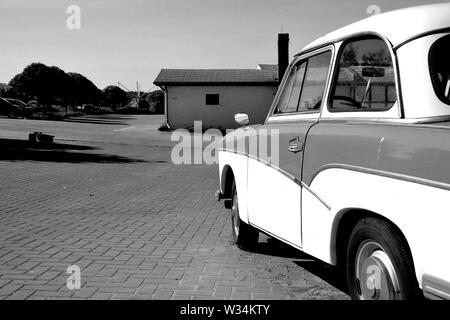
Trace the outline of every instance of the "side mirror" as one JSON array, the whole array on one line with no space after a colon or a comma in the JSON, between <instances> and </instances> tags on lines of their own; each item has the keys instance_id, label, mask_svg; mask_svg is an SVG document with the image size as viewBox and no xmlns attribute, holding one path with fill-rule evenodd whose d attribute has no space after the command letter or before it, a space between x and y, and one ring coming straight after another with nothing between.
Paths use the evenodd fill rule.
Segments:
<instances>
[{"instance_id":1,"label":"side mirror","mask_svg":"<svg viewBox=\"0 0 450 320\"><path fill-rule=\"evenodd\" d=\"M238 113L234 115L234 119L238 124L243 126L249 124L249 116L245 113Z\"/></svg>"}]
</instances>

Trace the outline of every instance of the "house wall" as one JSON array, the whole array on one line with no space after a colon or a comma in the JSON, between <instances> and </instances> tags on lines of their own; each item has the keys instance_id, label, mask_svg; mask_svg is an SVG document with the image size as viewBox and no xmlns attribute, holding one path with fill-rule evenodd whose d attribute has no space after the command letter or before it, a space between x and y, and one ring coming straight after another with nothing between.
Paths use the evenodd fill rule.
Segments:
<instances>
[{"instance_id":1,"label":"house wall","mask_svg":"<svg viewBox=\"0 0 450 320\"><path fill-rule=\"evenodd\" d=\"M193 126L194 121L201 120L204 128L209 128L230 129L238 126L234 121L234 114L240 112L244 112L248 114L250 119L250 124L262 123L265 119L269 109L277 91L277 86L169 86L167 89L167 114L170 127L174 129L181 128L189 128ZM206 105L206 94L220 94L220 105Z\"/></svg>"}]
</instances>

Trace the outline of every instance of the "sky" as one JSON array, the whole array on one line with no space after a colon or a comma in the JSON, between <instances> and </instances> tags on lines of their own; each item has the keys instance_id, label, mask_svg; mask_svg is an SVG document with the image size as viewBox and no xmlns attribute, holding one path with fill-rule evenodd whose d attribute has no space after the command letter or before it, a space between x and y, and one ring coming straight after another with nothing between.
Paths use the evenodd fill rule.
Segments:
<instances>
[{"instance_id":1,"label":"sky","mask_svg":"<svg viewBox=\"0 0 450 320\"><path fill-rule=\"evenodd\" d=\"M131 90L135 90L137 80L144 92L152 89L154 80L162 68L255 68L260 63L277 64L277 33L282 31L290 34L290 53L291 57L316 38L345 25L370 16L367 12L369 6L377 5L382 12L415 5L444 2L437 0L234 0L17 0L0 0L0 82L6 83L31 63L38 62L59 67L65 71L81 73L101 89L119 81ZM71 4L80 7L80 29L67 28L67 20L74 17L66 11Z\"/></svg>"}]
</instances>

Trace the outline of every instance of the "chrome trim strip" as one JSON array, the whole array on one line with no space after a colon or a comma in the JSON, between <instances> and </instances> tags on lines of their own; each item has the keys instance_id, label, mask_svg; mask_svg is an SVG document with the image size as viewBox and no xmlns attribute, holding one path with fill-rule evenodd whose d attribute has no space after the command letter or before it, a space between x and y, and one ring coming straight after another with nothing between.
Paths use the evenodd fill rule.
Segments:
<instances>
[{"instance_id":1,"label":"chrome trim strip","mask_svg":"<svg viewBox=\"0 0 450 320\"><path fill-rule=\"evenodd\" d=\"M286 243L290 245L299 250L303 250L304 249L300 246L292 243L291 242L284 239L256 225L250 222L249 224L258 229L262 232L281 241Z\"/></svg>"},{"instance_id":2,"label":"chrome trim strip","mask_svg":"<svg viewBox=\"0 0 450 320\"><path fill-rule=\"evenodd\" d=\"M256 157L256 156L248 154L245 154L239 151L230 150L226 149L219 149L219 151L226 152L230 152L236 154L242 155L259 162L275 170L294 182L295 183L301 187L303 187L309 192L330 211L331 211L331 206L324 200L305 183L286 171L262 159Z\"/></svg>"},{"instance_id":3,"label":"chrome trim strip","mask_svg":"<svg viewBox=\"0 0 450 320\"><path fill-rule=\"evenodd\" d=\"M424 292L425 297L431 299L441 299L450 300L450 283L446 281L428 274L424 274L422 277L422 288Z\"/></svg>"},{"instance_id":4,"label":"chrome trim strip","mask_svg":"<svg viewBox=\"0 0 450 320\"><path fill-rule=\"evenodd\" d=\"M392 48L392 52L391 53L394 58L393 65L394 63L395 76L396 84L396 88L398 107L398 114L400 119L404 119L406 117L405 114L405 109L403 95L402 84L399 61L397 54L397 51Z\"/></svg>"},{"instance_id":5,"label":"chrome trim strip","mask_svg":"<svg viewBox=\"0 0 450 320\"><path fill-rule=\"evenodd\" d=\"M243 152L237 150L233 150L225 148L219 148L218 151L227 152L233 153L235 154L239 154L245 156L247 156L247 154Z\"/></svg>"},{"instance_id":6,"label":"chrome trim strip","mask_svg":"<svg viewBox=\"0 0 450 320\"><path fill-rule=\"evenodd\" d=\"M283 122L297 121L308 122L317 122L320 116L320 111L315 111L317 112L298 113L286 114L279 114L270 116L267 120L266 123L274 123L282 121Z\"/></svg>"},{"instance_id":7,"label":"chrome trim strip","mask_svg":"<svg viewBox=\"0 0 450 320\"><path fill-rule=\"evenodd\" d=\"M308 191L320 202L330 211L331 211L331 206L326 203L319 195L310 188L307 184L302 181L301 183L304 188Z\"/></svg>"},{"instance_id":8,"label":"chrome trim strip","mask_svg":"<svg viewBox=\"0 0 450 320\"><path fill-rule=\"evenodd\" d=\"M348 122L362 124L388 124L415 125L436 123L450 121L450 115L441 115L443 116L438 116L418 118L388 118L366 117L329 117L325 118L321 117L319 122Z\"/></svg>"},{"instance_id":9,"label":"chrome trim strip","mask_svg":"<svg viewBox=\"0 0 450 320\"><path fill-rule=\"evenodd\" d=\"M257 161L277 171L285 176L297 184L301 186L301 182L291 174L275 165L256 156L249 154L244 153L240 151L235 150L223 149L219 149L219 151L225 152L229 152L231 153L240 155L245 156L250 159Z\"/></svg>"},{"instance_id":10,"label":"chrome trim strip","mask_svg":"<svg viewBox=\"0 0 450 320\"><path fill-rule=\"evenodd\" d=\"M253 155L246 155L251 159L257 161L275 170L294 182L295 183L300 186L301 186L301 181L300 181L295 177L293 175L282 169L277 166L273 165L273 164L268 162Z\"/></svg>"},{"instance_id":11,"label":"chrome trim strip","mask_svg":"<svg viewBox=\"0 0 450 320\"><path fill-rule=\"evenodd\" d=\"M328 169L341 169L353 171L375 175L390 178L401 180L403 181L415 183L427 186L441 189L445 190L450 191L450 184L434 181L418 177L409 176L404 174L397 173L380 170L350 165L346 164L340 164L336 163L332 164L328 164L321 167L312 175L310 186L318 174Z\"/></svg>"},{"instance_id":12,"label":"chrome trim strip","mask_svg":"<svg viewBox=\"0 0 450 320\"><path fill-rule=\"evenodd\" d=\"M447 300L450 300L450 294L448 294L439 290L428 286L424 286L424 295L428 298L432 299L436 299L436 297Z\"/></svg>"}]
</instances>

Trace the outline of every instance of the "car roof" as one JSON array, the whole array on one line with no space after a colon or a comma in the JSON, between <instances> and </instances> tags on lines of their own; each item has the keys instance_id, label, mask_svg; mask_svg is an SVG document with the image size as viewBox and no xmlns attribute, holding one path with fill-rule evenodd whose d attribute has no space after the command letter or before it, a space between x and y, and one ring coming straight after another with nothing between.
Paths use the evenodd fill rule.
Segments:
<instances>
[{"instance_id":1,"label":"car roof","mask_svg":"<svg viewBox=\"0 0 450 320\"><path fill-rule=\"evenodd\" d=\"M450 27L450 3L442 3L440 4L435 4L419 6L396 10L372 16L368 18L361 20L329 33L308 44L301 52L308 51L315 48L347 38L353 35L364 33L373 33L378 34L386 38L395 47L419 35L438 30Z\"/></svg>"}]
</instances>

